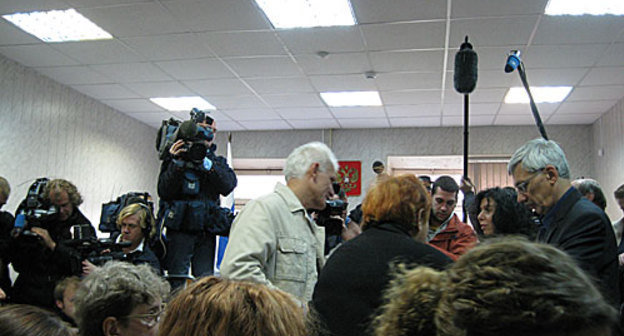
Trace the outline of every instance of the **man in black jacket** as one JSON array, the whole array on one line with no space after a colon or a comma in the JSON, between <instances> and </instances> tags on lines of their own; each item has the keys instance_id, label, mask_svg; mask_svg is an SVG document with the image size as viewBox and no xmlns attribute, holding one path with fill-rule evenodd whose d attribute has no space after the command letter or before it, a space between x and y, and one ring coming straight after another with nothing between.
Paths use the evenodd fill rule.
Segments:
<instances>
[{"instance_id":1,"label":"man in black jacket","mask_svg":"<svg viewBox=\"0 0 624 336\"><path fill-rule=\"evenodd\" d=\"M70 228L74 225L91 225L89 220L77 209L83 200L75 185L66 180L56 179L48 182L43 192L43 198L58 210L55 218L28 223L26 227L32 235L22 234L14 238L11 243L10 259L14 268L19 274L13 286L12 302L29 304L47 308L55 307L53 293L56 282L68 276L81 274L81 255L74 249L64 243L72 238ZM96 232L92 226L90 232Z\"/></svg>"},{"instance_id":2,"label":"man in black jacket","mask_svg":"<svg viewBox=\"0 0 624 336\"><path fill-rule=\"evenodd\" d=\"M10 246L10 233L14 224L14 219L13 215L5 211L0 211L0 301L6 300L10 296L11 280L9 276L8 261L9 259L8 254ZM8 182L4 177L0 177L0 209L5 205L10 194L10 186Z\"/></svg>"},{"instance_id":3,"label":"man in black jacket","mask_svg":"<svg viewBox=\"0 0 624 336\"><path fill-rule=\"evenodd\" d=\"M167 252L164 265L169 275L180 276L188 274L189 268L192 263L192 272L195 277L205 276L213 274L217 227L232 219L224 215L219 205L219 196L228 194L235 188L237 181L234 171L229 167L225 158L215 154L216 145L212 143L216 129L216 121L201 112L192 118L198 130L190 133L197 133L199 139L178 139L170 148L162 163L158 185L158 192L161 199L158 222L166 227L167 245ZM190 157L192 146L198 143L204 146L205 155L200 158ZM174 288L182 285L184 281L171 281ZM179 130L186 126L182 125Z\"/></svg>"},{"instance_id":4,"label":"man in black jacket","mask_svg":"<svg viewBox=\"0 0 624 336\"><path fill-rule=\"evenodd\" d=\"M528 142L515 152L508 165L508 171L513 177L515 186L518 192L518 200L541 216L542 225L537 236L538 241L553 245L563 250L573 257L596 281L605 299L618 306L620 300L618 280L618 269L616 241L609 219L601 209L584 197L571 185L568 164L563 151L554 141L535 139Z\"/></svg>"}]
</instances>

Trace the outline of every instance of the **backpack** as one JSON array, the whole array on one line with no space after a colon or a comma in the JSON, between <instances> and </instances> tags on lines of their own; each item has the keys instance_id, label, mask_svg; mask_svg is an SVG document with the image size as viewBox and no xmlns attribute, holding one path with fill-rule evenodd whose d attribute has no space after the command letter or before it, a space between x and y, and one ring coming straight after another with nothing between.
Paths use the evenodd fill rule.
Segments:
<instances>
[{"instance_id":1,"label":"backpack","mask_svg":"<svg viewBox=\"0 0 624 336\"><path fill-rule=\"evenodd\" d=\"M156 148L159 154L159 159L163 160L168 153L168 151L171 146L175 141L177 131L182 121L172 118L167 120L163 120L161 126L158 131L156 141Z\"/></svg>"}]
</instances>

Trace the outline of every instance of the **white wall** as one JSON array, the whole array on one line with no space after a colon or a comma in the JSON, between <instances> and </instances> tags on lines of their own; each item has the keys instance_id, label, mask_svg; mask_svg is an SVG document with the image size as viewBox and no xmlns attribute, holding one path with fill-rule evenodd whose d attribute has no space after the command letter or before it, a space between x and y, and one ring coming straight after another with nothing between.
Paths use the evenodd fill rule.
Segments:
<instances>
[{"instance_id":1,"label":"white wall","mask_svg":"<svg viewBox=\"0 0 624 336\"><path fill-rule=\"evenodd\" d=\"M1 56L0 57L0 133L2 137L0 144L0 174L9 180L12 190L9 201L3 210L14 212L26 193L28 187L37 177L63 178L72 182L77 186L85 201L80 208L96 227L99 222L101 204L128 191L149 191L155 198L159 164L154 146L156 130L111 108Z\"/></svg>"},{"instance_id":2,"label":"white wall","mask_svg":"<svg viewBox=\"0 0 624 336\"><path fill-rule=\"evenodd\" d=\"M595 179L600 183L607 198L607 207L606 211L610 218L614 221L622 217L622 212L618 206L613 195L614 190L624 183L624 101L623 98L609 111L593 124L592 132L593 138L593 145L590 158L595 167ZM602 156L598 155L601 150Z\"/></svg>"}]
</instances>

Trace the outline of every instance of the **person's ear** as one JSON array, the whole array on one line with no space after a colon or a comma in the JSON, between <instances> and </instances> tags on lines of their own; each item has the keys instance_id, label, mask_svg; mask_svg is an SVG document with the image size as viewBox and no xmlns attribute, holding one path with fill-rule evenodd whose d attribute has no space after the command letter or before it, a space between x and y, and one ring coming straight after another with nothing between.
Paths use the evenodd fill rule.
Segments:
<instances>
[{"instance_id":1,"label":"person's ear","mask_svg":"<svg viewBox=\"0 0 624 336\"><path fill-rule=\"evenodd\" d=\"M308 170L309 176L314 179L315 182L318 174L320 171L320 164L317 162L314 163L309 166Z\"/></svg>"},{"instance_id":2,"label":"person's ear","mask_svg":"<svg viewBox=\"0 0 624 336\"><path fill-rule=\"evenodd\" d=\"M558 181L559 177L559 175L558 171L556 167L552 165L547 165L544 169L544 173L549 183L554 184Z\"/></svg>"},{"instance_id":3,"label":"person's ear","mask_svg":"<svg viewBox=\"0 0 624 336\"><path fill-rule=\"evenodd\" d=\"M115 336L119 335L118 321L117 318L109 316L110 317L106 317L102 323L102 331L105 336Z\"/></svg>"},{"instance_id":4,"label":"person's ear","mask_svg":"<svg viewBox=\"0 0 624 336\"><path fill-rule=\"evenodd\" d=\"M55 300L55 303L56 307L62 310L64 309L64 305L62 300Z\"/></svg>"}]
</instances>

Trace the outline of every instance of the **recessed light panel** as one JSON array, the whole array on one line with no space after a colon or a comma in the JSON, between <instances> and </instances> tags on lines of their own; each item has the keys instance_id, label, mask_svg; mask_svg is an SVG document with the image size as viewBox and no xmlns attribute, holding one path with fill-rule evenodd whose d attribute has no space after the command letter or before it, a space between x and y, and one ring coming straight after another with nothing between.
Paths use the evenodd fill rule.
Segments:
<instances>
[{"instance_id":1,"label":"recessed light panel","mask_svg":"<svg viewBox=\"0 0 624 336\"><path fill-rule=\"evenodd\" d=\"M256 2L264 12L275 28L281 29L319 27L338 26L346 26L355 25L356 23L349 0L256 0Z\"/></svg>"},{"instance_id":2,"label":"recessed light panel","mask_svg":"<svg viewBox=\"0 0 624 336\"><path fill-rule=\"evenodd\" d=\"M63 10L39 11L25 13L18 13L3 15L3 18L19 27L23 30L45 42L60 42L89 40L112 39L112 35L102 29L73 9Z\"/></svg>"},{"instance_id":3,"label":"recessed light panel","mask_svg":"<svg viewBox=\"0 0 624 336\"><path fill-rule=\"evenodd\" d=\"M189 97L168 97L150 98L151 101L167 110L172 111L189 111L193 108L197 108L201 110L216 110L216 107L211 104L202 98L197 96L191 96Z\"/></svg>"},{"instance_id":4,"label":"recessed light panel","mask_svg":"<svg viewBox=\"0 0 624 336\"><path fill-rule=\"evenodd\" d=\"M324 92L320 94L322 98L328 106L333 107L362 106L381 106L382 104L379 93L376 91L348 91L346 92Z\"/></svg>"},{"instance_id":5,"label":"recessed light panel","mask_svg":"<svg viewBox=\"0 0 624 336\"><path fill-rule=\"evenodd\" d=\"M555 86L551 87L545 86L547 87L530 87L531 93L536 103L557 103L563 101L571 91L572 87L568 86ZM511 87L505 97L504 102L508 104L528 104L530 101L527 93L524 87Z\"/></svg>"},{"instance_id":6,"label":"recessed light panel","mask_svg":"<svg viewBox=\"0 0 624 336\"><path fill-rule=\"evenodd\" d=\"M549 0L545 10L545 15L620 15L624 15L624 0L593 0L589 1L585 0Z\"/></svg>"}]
</instances>

